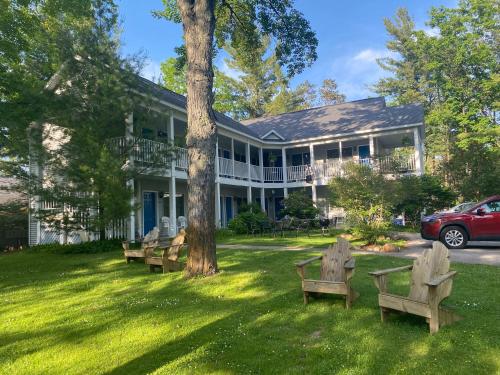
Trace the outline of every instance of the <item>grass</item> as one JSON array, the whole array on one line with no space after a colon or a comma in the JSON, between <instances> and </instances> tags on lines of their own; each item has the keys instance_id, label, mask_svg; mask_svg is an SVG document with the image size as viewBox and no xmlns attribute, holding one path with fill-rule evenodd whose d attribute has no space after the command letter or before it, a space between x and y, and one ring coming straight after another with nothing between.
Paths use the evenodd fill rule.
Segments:
<instances>
[{"instance_id":1,"label":"grass","mask_svg":"<svg viewBox=\"0 0 500 375\"><path fill-rule=\"evenodd\" d=\"M299 279L292 264L316 253L311 252L249 251L223 250L218 253L220 273L214 277L185 280L180 273L150 274L143 263L125 264L119 252L62 255L24 252L0 257L0 374L264 374L465 374L496 374L500 370L499 268L487 266L454 264L453 268L459 271L448 304L465 318L430 337L424 319L410 316L392 316L387 324L380 323L376 291L367 273L371 270L408 264L408 260L378 256L357 256L357 270L352 284L362 294L350 311L345 310L343 300L331 296L313 300L309 305L303 305ZM405 292L404 275L393 275L391 287L398 292Z\"/></svg>"},{"instance_id":2,"label":"grass","mask_svg":"<svg viewBox=\"0 0 500 375\"><path fill-rule=\"evenodd\" d=\"M326 247L336 240L337 236L346 232L339 229L331 229L328 234L323 235L320 230L315 230L311 231L309 236L301 232L297 237L295 232L285 232L284 238L278 233L275 238L271 234L257 235L238 235L225 231L219 231L217 237L217 244L239 245L274 246L288 246L293 247L316 248L314 247L322 248ZM402 248L405 244L405 240L397 240L395 241L384 241L386 242L390 242ZM357 240L352 241L355 246L365 245L367 241Z\"/></svg>"}]
</instances>

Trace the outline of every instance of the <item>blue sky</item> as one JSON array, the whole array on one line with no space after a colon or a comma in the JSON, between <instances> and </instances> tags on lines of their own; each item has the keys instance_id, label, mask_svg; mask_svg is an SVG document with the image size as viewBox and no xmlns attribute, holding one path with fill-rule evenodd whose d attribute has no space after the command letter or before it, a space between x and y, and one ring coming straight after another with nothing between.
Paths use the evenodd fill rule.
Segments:
<instances>
[{"instance_id":1,"label":"blue sky","mask_svg":"<svg viewBox=\"0 0 500 375\"><path fill-rule=\"evenodd\" d=\"M319 40L318 57L315 63L292 81L292 86L306 79L315 84L320 84L324 78L333 78L338 82L340 90L347 95L348 101L376 95L368 87L386 74L379 68L375 60L388 54L385 45L388 37L382 21L386 17L393 17L398 7L408 8L418 28L433 32L424 24L428 18L427 13L432 6L456 6L456 0L415 0L411 1L379 0L348 1L340 0L296 0L296 6L309 21ZM182 43L182 26L153 18L151 11L162 7L162 0L118 0L122 27L123 54L144 53L147 57L147 63L141 75L151 79L159 76L159 64L168 57L175 56L174 47ZM215 63L230 74L223 62L223 56L219 56Z\"/></svg>"}]
</instances>

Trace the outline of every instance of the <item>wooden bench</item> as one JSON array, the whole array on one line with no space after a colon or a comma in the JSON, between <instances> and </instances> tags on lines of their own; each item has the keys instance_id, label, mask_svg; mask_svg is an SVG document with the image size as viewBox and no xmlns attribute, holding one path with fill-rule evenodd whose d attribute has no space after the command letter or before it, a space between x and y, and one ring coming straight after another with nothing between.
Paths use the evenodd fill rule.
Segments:
<instances>
[{"instance_id":1,"label":"wooden bench","mask_svg":"<svg viewBox=\"0 0 500 375\"><path fill-rule=\"evenodd\" d=\"M159 235L159 231L156 227L146 234L146 235L141 243L141 249L135 250L130 250L130 241L123 241L122 245L124 252L124 256L127 264L132 260L140 260L144 262L145 258L152 255L154 250L158 245Z\"/></svg>"},{"instance_id":2,"label":"wooden bench","mask_svg":"<svg viewBox=\"0 0 500 375\"><path fill-rule=\"evenodd\" d=\"M346 308L351 308L353 302L360 294L352 289L350 282L354 274L355 264L355 259L351 256L350 247L350 243L342 238L337 238L337 243L333 244L322 255L300 262L296 264L297 270L302 280L302 287L305 305L309 302L309 295L312 293L317 294L324 293L342 295L346 297ZM320 280L310 279L306 278L306 266L317 260L321 260Z\"/></svg>"},{"instance_id":3,"label":"wooden bench","mask_svg":"<svg viewBox=\"0 0 500 375\"><path fill-rule=\"evenodd\" d=\"M435 241L432 249L426 249L423 254L416 259L412 265L370 272L379 291L378 297L382 322L386 321L388 312L396 311L424 317L428 323L431 334L438 332L440 326L450 324L461 318L449 310L440 307L440 303L451 294L453 278L457 272L449 270L450 266L448 249L440 242ZM412 270L410 292L408 297L388 293L388 275L397 272L403 272Z\"/></svg>"},{"instance_id":4,"label":"wooden bench","mask_svg":"<svg viewBox=\"0 0 500 375\"><path fill-rule=\"evenodd\" d=\"M179 258L184 245L186 234L185 230L181 229L176 237L169 244L162 248L162 256L149 256L145 258L145 263L149 265L150 272L155 272L156 269L162 269L163 273L179 271L184 269L184 263L180 262Z\"/></svg>"}]
</instances>

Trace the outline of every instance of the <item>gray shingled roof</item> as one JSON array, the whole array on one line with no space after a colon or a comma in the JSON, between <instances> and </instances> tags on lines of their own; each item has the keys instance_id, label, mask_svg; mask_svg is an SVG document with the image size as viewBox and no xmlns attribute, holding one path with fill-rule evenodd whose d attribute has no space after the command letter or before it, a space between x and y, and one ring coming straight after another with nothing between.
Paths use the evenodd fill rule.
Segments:
<instances>
[{"instance_id":1,"label":"gray shingled roof","mask_svg":"<svg viewBox=\"0 0 500 375\"><path fill-rule=\"evenodd\" d=\"M412 104L394 107L387 107L383 97L377 97L333 105L326 106L272 116L246 120L239 122L215 110L215 116L217 122L235 130L256 138L261 138L268 133L273 130L282 136L285 142L317 137L358 132L367 130L393 128L411 124L423 123L423 107L419 104ZM176 93L142 77L138 76L138 89L151 94L155 97L182 108L186 108L186 97Z\"/></svg>"},{"instance_id":2,"label":"gray shingled roof","mask_svg":"<svg viewBox=\"0 0 500 375\"><path fill-rule=\"evenodd\" d=\"M137 76L138 81L137 84L140 91L148 93L157 98L177 106L185 109L187 104L187 100L185 96L178 94L142 77ZM260 137L252 130L248 127L243 125L242 124L219 112L214 111L216 121L221 124L225 125L238 131L253 137L258 138Z\"/></svg>"},{"instance_id":3,"label":"gray shingled roof","mask_svg":"<svg viewBox=\"0 0 500 375\"><path fill-rule=\"evenodd\" d=\"M390 128L419 123L423 123L423 107L418 104L413 104L387 108L384 97L379 97L326 106L272 116L246 120L241 122L261 137L273 130L289 141L333 135L351 133L369 130Z\"/></svg>"}]
</instances>

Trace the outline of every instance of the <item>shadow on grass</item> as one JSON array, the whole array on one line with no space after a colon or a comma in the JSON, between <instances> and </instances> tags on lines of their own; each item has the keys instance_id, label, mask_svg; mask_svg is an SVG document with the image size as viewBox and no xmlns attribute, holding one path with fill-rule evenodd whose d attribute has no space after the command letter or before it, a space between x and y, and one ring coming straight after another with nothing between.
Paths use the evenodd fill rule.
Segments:
<instances>
[{"instance_id":1,"label":"shadow on grass","mask_svg":"<svg viewBox=\"0 0 500 375\"><path fill-rule=\"evenodd\" d=\"M451 299L465 320L442 330L436 336L430 336L425 320L415 317L393 315L385 325L380 322L376 290L367 272L374 269L410 264L407 260L358 255L353 287L361 293L352 310L345 310L343 299L328 296L311 300L310 305L303 305L300 281L293 264L313 254L253 251L219 251L220 274L213 277L184 280L180 273L150 274L144 263L125 264L118 253L95 256L49 256L45 259L30 258L25 256L0 263L8 271L0 276L1 296L12 302L0 308L0 312L9 319L18 318L18 327L0 331L1 357L10 363L57 348L63 353L72 348L97 357L87 370L112 374L157 373L333 373L349 371L353 373L495 373L498 369L498 326L491 325L498 313L498 299L487 292L497 283L498 269L478 266L460 266ZM407 275L391 277L391 291L405 293ZM119 335L129 335L136 340L132 349L122 342L108 339ZM31 260L28 273L19 272L26 260ZM469 308L468 302L475 303L480 307ZM98 344L109 341L108 346L100 348Z\"/></svg>"}]
</instances>

